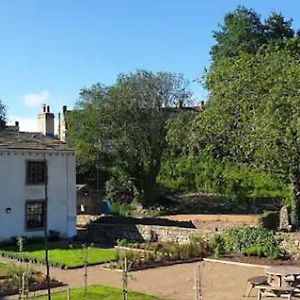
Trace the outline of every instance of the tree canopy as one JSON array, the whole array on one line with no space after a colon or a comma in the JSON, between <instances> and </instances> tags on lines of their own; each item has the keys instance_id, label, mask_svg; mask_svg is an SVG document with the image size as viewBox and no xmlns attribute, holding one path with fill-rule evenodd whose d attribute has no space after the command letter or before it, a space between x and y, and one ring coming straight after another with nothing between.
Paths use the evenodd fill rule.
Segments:
<instances>
[{"instance_id":1,"label":"tree canopy","mask_svg":"<svg viewBox=\"0 0 300 300\"><path fill-rule=\"evenodd\" d=\"M259 15L253 10L240 6L235 10L226 14L224 18L224 24L220 26L220 31L213 31L213 36L217 43L211 48L211 54L213 61L217 60L222 57L232 57L237 56L241 53L244 52L253 54L257 52L262 45L267 43L272 40L276 40L286 38L290 38L294 36L294 30L291 28L292 24L292 20L285 20L283 16L274 12L263 22L261 20Z\"/></svg>"},{"instance_id":2,"label":"tree canopy","mask_svg":"<svg viewBox=\"0 0 300 300\"><path fill-rule=\"evenodd\" d=\"M190 147L195 153L200 153L209 147L212 156L216 158L225 158L236 164L244 164L253 169L261 169L287 183L291 184L293 192L292 201L294 225L299 225L300 211L300 198L299 135L300 113L299 106L300 66L299 68L300 39L294 35L294 31L291 27L291 20L285 21L282 15L273 13L263 24L255 12L244 8L239 8L232 13L227 14L221 31L214 34L218 44L212 47L212 53L213 62L206 74L205 82L209 92L209 98L204 113L198 116L193 124Z\"/></svg>"},{"instance_id":3,"label":"tree canopy","mask_svg":"<svg viewBox=\"0 0 300 300\"><path fill-rule=\"evenodd\" d=\"M177 102L184 103L190 98L187 81L180 75L162 72L154 73L142 70L134 73L119 75L115 84L109 87L98 84L81 91L77 108L68 121L70 125L68 135L69 142L75 146L80 165L85 166L97 163L100 155L105 155L110 162L109 170L112 176L122 176L134 186L144 203L150 203L153 189L160 166L162 153L165 146L166 122L169 117L164 108L170 106L174 106Z\"/></svg>"}]
</instances>

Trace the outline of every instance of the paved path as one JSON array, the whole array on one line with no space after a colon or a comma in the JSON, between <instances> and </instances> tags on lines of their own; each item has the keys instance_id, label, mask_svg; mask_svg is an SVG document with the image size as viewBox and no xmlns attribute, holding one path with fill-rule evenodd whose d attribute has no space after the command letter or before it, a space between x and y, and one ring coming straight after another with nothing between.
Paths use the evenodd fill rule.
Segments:
<instances>
[{"instance_id":1,"label":"paved path","mask_svg":"<svg viewBox=\"0 0 300 300\"><path fill-rule=\"evenodd\" d=\"M135 277L129 284L129 288L133 290L157 296L165 299L176 300L194 300L194 292L193 288L194 282L194 273L197 263L191 263L189 264L184 264L145 270L129 273ZM212 300L244 300L243 295L247 286L247 278L263 274L263 268L227 265L219 263L201 262L201 281L203 296L203 300L211 299ZM105 269L99 266L92 266L88 268L88 284L101 284L110 286L121 287L121 279L122 273ZM83 275L83 269L67 270L63 270L56 268L51 268L51 276L67 284L71 287L78 287L83 286L84 282ZM45 266L40 266L36 268L45 272ZM256 299L255 291L252 297L247 299ZM16 299L15 296L9 299Z\"/></svg>"}]
</instances>

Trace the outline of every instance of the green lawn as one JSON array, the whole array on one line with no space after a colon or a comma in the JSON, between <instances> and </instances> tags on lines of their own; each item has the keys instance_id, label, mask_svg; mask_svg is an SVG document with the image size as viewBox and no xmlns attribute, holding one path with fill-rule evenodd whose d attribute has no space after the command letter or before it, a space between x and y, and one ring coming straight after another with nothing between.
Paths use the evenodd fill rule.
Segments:
<instances>
[{"instance_id":1,"label":"green lawn","mask_svg":"<svg viewBox=\"0 0 300 300\"><path fill-rule=\"evenodd\" d=\"M64 241L57 242L53 242L49 243L49 261L53 264L57 264L64 265L68 267L79 267L84 265L84 261L83 258L84 254L83 249L81 244L73 244L71 245ZM88 254L88 264L102 263L108 261L114 260L116 256L116 250L111 248L107 249L96 247L89 247ZM45 255L44 248L44 244L29 244L24 246L23 256L30 259L37 259L43 262ZM2 247L0 250L8 252L18 253L18 247Z\"/></svg>"},{"instance_id":2,"label":"green lawn","mask_svg":"<svg viewBox=\"0 0 300 300\"><path fill-rule=\"evenodd\" d=\"M2 277L11 276L15 274L18 274L22 272L24 270L21 267L10 264L8 264L0 263L0 278Z\"/></svg>"},{"instance_id":3,"label":"green lawn","mask_svg":"<svg viewBox=\"0 0 300 300\"><path fill-rule=\"evenodd\" d=\"M70 297L71 299L82 300L80 299L97 300L118 300L123 299L123 292L121 289L103 286L88 286L88 292L86 296L84 294L84 288L74 289L71 290ZM160 300L159 298L139 293L130 291L128 297L131 300ZM56 300L66 300L66 292L60 292L58 293L53 293L51 299ZM48 297L44 296L42 297L36 297L33 299L46 300Z\"/></svg>"}]
</instances>

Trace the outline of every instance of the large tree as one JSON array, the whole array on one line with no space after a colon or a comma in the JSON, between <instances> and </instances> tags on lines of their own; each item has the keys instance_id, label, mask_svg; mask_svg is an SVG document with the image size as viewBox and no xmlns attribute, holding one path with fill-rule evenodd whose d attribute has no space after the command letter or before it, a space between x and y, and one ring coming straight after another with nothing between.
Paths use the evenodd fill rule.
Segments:
<instances>
[{"instance_id":1,"label":"large tree","mask_svg":"<svg viewBox=\"0 0 300 300\"><path fill-rule=\"evenodd\" d=\"M240 6L235 10L226 14L224 18L224 23L220 27L220 31L213 31L213 36L217 43L211 47L211 54L213 62L220 59L223 57L234 57L239 55L244 52L254 54L259 50L261 46L272 41L286 38L290 38L294 36L294 31L292 28L292 20L285 20L282 14L273 12L263 23L260 17L254 10Z\"/></svg>"},{"instance_id":2,"label":"large tree","mask_svg":"<svg viewBox=\"0 0 300 300\"><path fill-rule=\"evenodd\" d=\"M161 157L165 144L166 129L165 125L169 115L164 108L168 106L173 106L178 102L183 103L191 97L187 86L187 82L182 76L169 73L155 73L144 71L138 71L134 73L119 75L115 84L109 88L98 85L80 92L81 97L76 110L69 119L69 141L75 145L80 162L87 164L91 162L95 163L99 154L106 153L111 163L110 172L114 175L122 174L132 183L140 195L142 201L147 204L151 203L152 194L158 172L160 168Z\"/></svg>"},{"instance_id":3,"label":"large tree","mask_svg":"<svg viewBox=\"0 0 300 300\"><path fill-rule=\"evenodd\" d=\"M291 200L293 211L292 218L294 225L299 226L300 210L300 112L300 99L299 94L300 80L299 49L299 39L287 42L286 47L261 49L255 55L244 53L235 58L225 58L214 64L207 76L207 84L210 89L210 96L206 109L202 115L198 117L194 125L194 136L192 140L193 148L202 151L208 145L212 146L212 155L226 157L235 162L248 164L253 168L259 168L271 173L291 185L293 193Z\"/></svg>"}]
</instances>

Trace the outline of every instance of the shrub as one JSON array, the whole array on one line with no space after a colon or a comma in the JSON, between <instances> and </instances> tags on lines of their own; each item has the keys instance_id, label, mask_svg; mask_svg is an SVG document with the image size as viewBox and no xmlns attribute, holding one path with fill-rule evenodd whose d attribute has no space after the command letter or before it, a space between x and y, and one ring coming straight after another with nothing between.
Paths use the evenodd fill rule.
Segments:
<instances>
[{"instance_id":1,"label":"shrub","mask_svg":"<svg viewBox=\"0 0 300 300\"><path fill-rule=\"evenodd\" d=\"M274 237L274 233L263 228L247 227L243 228L235 228L227 230L223 233L215 237L212 245L215 254L218 255L228 252L243 253L241 254L264 256L273 259L279 258L282 253L282 251L278 245Z\"/></svg>"},{"instance_id":2,"label":"shrub","mask_svg":"<svg viewBox=\"0 0 300 300\"><path fill-rule=\"evenodd\" d=\"M112 204L111 211L112 215L118 216L122 216L125 217L130 215L133 209L133 207L129 204L123 204L115 202L113 203Z\"/></svg>"},{"instance_id":3,"label":"shrub","mask_svg":"<svg viewBox=\"0 0 300 300\"><path fill-rule=\"evenodd\" d=\"M219 234L218 234L214 236L211 242L211 246L213 250L214 255L217 257L218 257L224 254L225 252L225 242L223 237Z\"/></svg>"},{"instance_id":4,"label":"shrub","mask_svg":"<svg viewBox=\"0 0 300 300\"><path fill-rule=\"evenodd\" d=\"M279 180L275 179L267 172L257 169L251 168L245 164L236 165L226 159L214 158L211 152L208 148L201 155L197 156L190 155L179 157L175 159L166 159L162 162L160 172L157 179L157 182L173 190L183 192L202 192L220 194L230 197L233 200L246 202L250 200L267 197L280 198L285 198L289 196L289 190L287 185Z\"/></svg>"}]
</instances>

